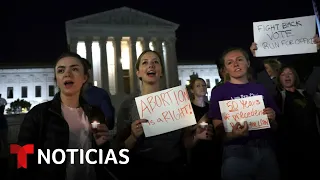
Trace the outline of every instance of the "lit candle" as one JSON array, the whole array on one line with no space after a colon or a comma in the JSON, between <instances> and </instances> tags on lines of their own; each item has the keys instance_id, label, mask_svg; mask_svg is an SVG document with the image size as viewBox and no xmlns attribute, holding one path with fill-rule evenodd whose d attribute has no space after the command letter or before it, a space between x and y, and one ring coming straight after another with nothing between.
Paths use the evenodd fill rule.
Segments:
<instances>
[{"instance_id":1,"label":"lit candle","mask_svg":"<svg viewBox=\"0 0 320 180\"><path fill-rule=\"evenodd\" d=\"M96 121L95 121L90 124L92 124L92 128L94 129L98 128L97 127L100 123Z\"/></svg>"},{"instance_id":2,"label":"lit candle","mask_svg":"<svg viewBox=\"0 0 320 180\"><path fill-rule=\"evenodd\" d=\"M202 127L200 128L204 128L208 126L208 123L204 122L201 122L199 125Z\"/></svg>"}]
</instances>

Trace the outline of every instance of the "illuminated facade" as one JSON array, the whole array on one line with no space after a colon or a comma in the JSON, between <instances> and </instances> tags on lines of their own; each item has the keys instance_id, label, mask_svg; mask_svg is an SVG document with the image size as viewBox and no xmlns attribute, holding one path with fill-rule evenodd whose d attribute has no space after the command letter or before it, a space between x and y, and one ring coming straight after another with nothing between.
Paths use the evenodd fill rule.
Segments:
<instances>
[{"instance_id":1,"label":"illuminated facade","mask_svg":"<svg viewBox=\"0 0 320 180\"><path fill-rule=\"evenodd\" d=\"M18 99L23 99L29 101L32 105L32 107L38 104L52 99L54 94L59 90L56 88L54 80L54 69L51 64L51 66L41 67L12 67L8 68L0 69L0 94L2 94L2 97L6 99L8 103L6 109L10 107L10 103ZM191 65L178 65L179 80L182 85L187 85L190 79L190 75L197 73L199 77L200 77L210 82L210 88L208 88L208 94L210 97L210 92L216 81L218 81L219 77L216 65L199 65L193 64ZM24 115L20 116L6 116L9 124L9 143L16 143L20 125L23 119ZM118 98L120 97L115 95L111 97L115 108L119 104L119 100L114 98ZM114 130L109 133L115 134L117 130Z\"/></svg>"},{"instance_id":2,"label":"illuminated facade","mask_svg":"<svg viewBox=\"0 0 320 180\"><path fill-rule=\"evenodd\" d=\"M37 104L43 102L47 101L52 99L54 94L58 91L55 84L54 79L54 69L50 65L45 67L15 67L0 69L0 95L7 100L8 104L6 108L9 108L9 104L14 101L18 99L23 99L28 101L32 103L32 107ZM191 64L189 65L178 65L177 71L179 76L179 80L178 84L185 85L189 85L190 76L195 74L199 77L205 79L208 85L208 95L210 96L211 89L220 81L217 66L213 64L211 65L203 65Z\"/></svg>"},{"instance_id":3,"label":"illuminated facade","mask_svg":"<svg viewBox=\"0 0 320 180\"><path fill-rule=\"evenodd\" d=\"M158 51L162 56L164 60L164 67L166 76L163 80L166 87L171 87L179 85L177 66L177 61L175 45L176 41L175 32L178 27L177 24L125 7L71 20L66 22L66 30L68 43L71 51L76 52L81 56L89 60L93 67L93 72L91 80L96 86L101 87L109 91L112 96L123 97L123 95L138 92L140 89L140 83L136 75L135 63L143 50L149 49Z\"/></svg>"},{"instance_id":4,"label":"illuminated facade","mask_svg":"<svg viewBox=\"0 0 320 180\"><path fill-rule=\"evenodd\" d=\"M210 98L212 88L220 81L220 77L219 75L217 66L215 64L207 65L199 65L193 64L191 65L178 65L179 80L181 85L189 85L190 81L190 76L194 75L205 80L207 84L208 88L207 89L208 94L208 98Z\"/></svg>"},{"instance_id":5,"label":"illuminated facade","mask_svg":"<svg viewBox=\"0 0 320 180\"><path fill-rule=\"evenodd\" d=\"M6 109L10 107L10 103L18 99L24 99L32 104L31 108L37 104L51 100L57 91L56 86L54 80L54 70L51 66L50 68L44 67L34 68L36 67L15 67L11 68L7 67L9 68L0 69L0 93L5 100L6 98L7 104Z\"/></svg>"}]
</instances>

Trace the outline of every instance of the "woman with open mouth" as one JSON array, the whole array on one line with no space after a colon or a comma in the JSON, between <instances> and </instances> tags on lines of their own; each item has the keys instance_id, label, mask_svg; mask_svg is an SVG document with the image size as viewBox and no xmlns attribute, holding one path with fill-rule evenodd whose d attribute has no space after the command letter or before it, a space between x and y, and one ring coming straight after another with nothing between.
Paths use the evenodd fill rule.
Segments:
<instances>
[{"instance_id":1,"label":"woman with open mouth","mask_svg":"<svg viewBox=\"0 0 320 180\"><path fill-rule=\"evenodd\" d=\"M294 68L289 66L285 66L280 70L279 83L283 90L281 91L282 99L281 109L282 115L279 121L279 126L277 135L278 145L279 162L283 179L292 179L297 176L306 179L311 179L318 175L317 168L314 164L320 162L320 157L319 153L320 149L320 137L318 129L318 122L320 117L315 103L313 97L304 90L299 88L300 84L299 76ZM290 173L295 172L297 173Z\"/></svg>"},{"instance_id":2,"label":"woman with open mouth","mask_svg":"<svg viewBox=\"0 0 320 180\"><path fill-rule=\"evenodd\" d=\"M77 54L69 52L59 57L55 65L55 79L56 83L59 88L59 93L53 100L37 105L29 111L21 125L18 140L18 145L22 146L28 144L34 144L34 155L28 155L28 165L27 169L19 169L17 175L19 179L38 179L59 180L57 179L74 180L78 179L87 180L97 180L108 179L108 174L105 170L102 164L90 164L82 157L81 153L77 152L72 155L67 153L65 159L61 164L49 163L43 162L39 164L39 158L37 153L37 149L41 149L44 153L48 150L63 149L61 150L72 149L87 152L92 149L98 150L102 149L106 154L109 149L108 144L108 129L105 123L105 118L103 112L99 109L91 106L85 102L81 95L82 88L89 77L88 68L84 59ZM95 121L100 122L95 132L92 130L91 123ZM98 160L99 157L89 157L93 160ZM60 158L64 159L62 154ZM60 155L57 155L58 160Z\"/></svg>"},{"instance_id":3,"label":"woman with open mouth","mask_svg":"<svg viewBox=\"0 0 320 180\"><path fill-rule=\"evenodd\" d=\"M161 80L164 72L163 67L162 58L157 52L149 50L145 50L139 57L136 64L136 73L142 84L141 89L141 93L130 97L121 104L117 121L117 135L115 141L115 148L120 149L125 148L130 150L130 160L129 165L121 166L118 178L129 179L168 179L183 178L184 174L185 174L184 169L185 158L184 153L184 140L191 142L194 137L190 135L183 138L184 129L177 130L151 137L145 137L143 131L142 123L148 123L148 120L140 119L135 101L135 97L145 95L163 90ZM129 172L125 174L122 172Z\"/></svg>"}]
</instances>

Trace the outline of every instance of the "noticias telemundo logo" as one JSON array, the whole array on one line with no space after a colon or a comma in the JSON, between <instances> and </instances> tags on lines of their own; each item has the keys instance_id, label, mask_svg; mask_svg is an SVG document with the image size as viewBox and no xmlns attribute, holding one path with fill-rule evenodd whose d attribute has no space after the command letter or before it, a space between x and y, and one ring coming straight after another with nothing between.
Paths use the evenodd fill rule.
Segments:
<instances>
[{"instance_id":1,"label":"noticias telemundo logo","mask_svg":"<svg viewBox=\"0 0 320 180\"><path fill-rule=\"evenodd\" d=\"M59 164L63 164L66 160L67 156L70 155L70 164L75 164L75 156L78 155L80 160L79 164L89 163L87 164L108 164L111 160L115 164L125 164L129 163L129 158L127 154L130 151L127 149L121 149L119 152L119 156L123 159L118 161L115 152L111 149L107 150L107 154L105 157L103 156L106 152L101 149L91 149L87 150L79 149L68 149L64 150L60 149L56 149L51 152L51 150L47 148L46 152L40 149L37 150L38 158L38 164L42 164L43 162L47 164L52 164L50 163ZM27 168L27 163L28 155L31 155L35 153L34 146L33 144L27 144L23 146L16 144L10 144L10 154L17 154L17 168ZM98 154L98 160L94 160L90 159L91 152ZM60 159L57 159L57 155L59 155Z\"/></svg>"}]
</instances>

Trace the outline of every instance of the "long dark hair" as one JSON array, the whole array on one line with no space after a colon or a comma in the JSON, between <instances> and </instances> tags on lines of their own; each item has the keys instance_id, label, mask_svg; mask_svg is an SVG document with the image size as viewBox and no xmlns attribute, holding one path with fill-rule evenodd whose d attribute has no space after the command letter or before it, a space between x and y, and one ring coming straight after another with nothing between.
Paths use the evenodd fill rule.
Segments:
<instances>
[{"instance_id":1,"label":"long dark hair","mask_svg":"<svg viewBox=\"0 0 320 180\"><path fill-rule=\"evenodd\" d=\"M77 53L71 52L66 52L64 53L58 57L54 65L54 79L56 83L56 68L55 68L58 62L63 58L67 57L71 57L76 59L79 60L83 67L84 71L84 73L88 78L88 80L90 76L89 71L91 69L91 65L90 65L89 61L83 58L79 55Z\"/></svg>"},{"instance_id":2,"label":"long dark hair","mask_svg":"<svg viewBox=\"0 0 320 180\"><path fill-rule=\"evenodd\" d=\"M59 61L63 58L67 57L71 57L76 59L79 60L79 61L83 67L84 75L88 76L87 77L87 81L83 84L81 89L80 92L80 96L83 95L83 89L85 84L87 83L90 76L89 70L91 69L91 66L87 59L81 57L81 56L76 53L72 52L66 52L64 53L58 57L54 65L54 80L57 85L56 72L56 66ZM59 88L59 92L60 94L60 90Z\"/></svg>"}]
</instances>

